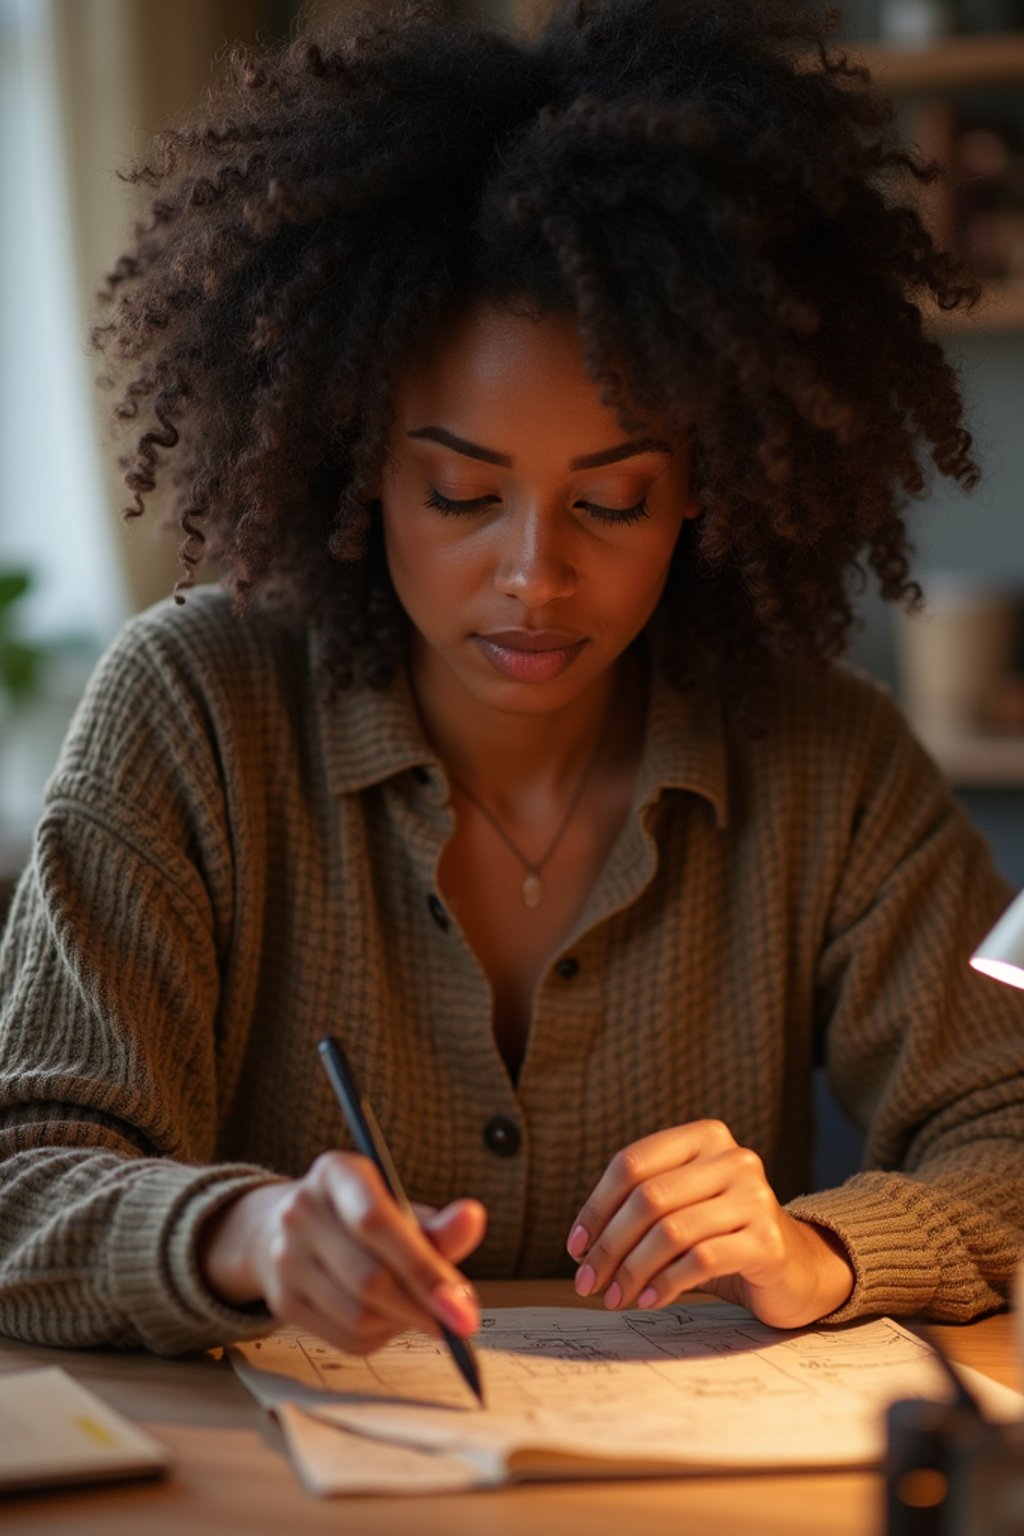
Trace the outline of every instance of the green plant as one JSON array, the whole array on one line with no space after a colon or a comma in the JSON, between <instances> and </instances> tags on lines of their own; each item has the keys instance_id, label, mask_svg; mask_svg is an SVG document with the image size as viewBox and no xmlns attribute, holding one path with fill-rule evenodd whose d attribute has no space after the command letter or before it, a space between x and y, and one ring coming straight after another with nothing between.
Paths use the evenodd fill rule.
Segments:
<instances>
[{"instance_id":1,"label":"green plant","mask_svg":"<svg viewBox=\"0 0 1024 1536\"><path fill-rule=\"evenodd\" d=\"M38 692L40 686L41 668L44 657L42 650L18 638L15 631L16 605L32 588L31 574L23 570L0 570L0 695L6 695L10 701L16 703L28 700Z\"/></svg>"}]
</instances>

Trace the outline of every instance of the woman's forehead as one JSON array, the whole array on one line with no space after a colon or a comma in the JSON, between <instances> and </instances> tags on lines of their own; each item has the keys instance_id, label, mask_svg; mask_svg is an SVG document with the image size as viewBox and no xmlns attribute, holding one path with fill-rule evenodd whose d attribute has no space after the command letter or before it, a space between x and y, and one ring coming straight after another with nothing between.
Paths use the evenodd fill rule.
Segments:
<instances>
[{"instance_id":1,"label":"woman's forehead","mask_svg":"<svg viewBox=\"0 0 1024 1536\"><path fill-rule=\"evenodd\" d=\"M396 418L404 432L438 424L458 431L451 418L457 417L465 434L470 422L482 423L491 431L495 448L509 447L532 431L565 431L579 440L571 449L582 452L596 437L608 445L623 437L616 410L602 400L601 386L590 377L584 354L584 344L575 315L555 312L532 316L490 301L470 302L443 324L401 375L396 395Z\"/></svg>"}]
</instances>

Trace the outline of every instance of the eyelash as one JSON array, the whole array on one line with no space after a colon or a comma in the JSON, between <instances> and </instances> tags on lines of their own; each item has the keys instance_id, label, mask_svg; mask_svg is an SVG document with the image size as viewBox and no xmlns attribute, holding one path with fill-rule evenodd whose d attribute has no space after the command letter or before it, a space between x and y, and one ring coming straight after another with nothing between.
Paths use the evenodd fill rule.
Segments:
<instances>
[{"instance_id":1,"label":"eyelash","mask_svg":"<svg viewBox=\"0 0 1024 1536\"><path fill-rule=\"evenodd\" d=\"M436 510L446 516L457 517L474 515L493 503L494 498L486 497L463 501L449 499L432 487L425 503L428 508ZM626 525L639 521L650 515L645 497L631 507L618 510L600 507L595 504L583 501L579 503L599 521L607 524Z\"/></svg>"}]
</instances>

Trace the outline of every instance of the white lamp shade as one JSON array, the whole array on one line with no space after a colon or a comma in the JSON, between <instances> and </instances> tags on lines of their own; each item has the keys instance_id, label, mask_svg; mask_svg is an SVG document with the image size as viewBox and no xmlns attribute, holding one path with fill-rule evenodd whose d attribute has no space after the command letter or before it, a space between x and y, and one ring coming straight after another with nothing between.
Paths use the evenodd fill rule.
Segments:
<instances>
[{"instance_id":1,"label":"white lamp shade","mask_svg":"<svg viewBox=\"0 0 1024 1536\"><path fill-rule=\"evenodd\" d=\"M1024 892L1021 892L975 951L970 962L973 968L1008 984L1024 989Z\"/></svg>"}]
</instances>

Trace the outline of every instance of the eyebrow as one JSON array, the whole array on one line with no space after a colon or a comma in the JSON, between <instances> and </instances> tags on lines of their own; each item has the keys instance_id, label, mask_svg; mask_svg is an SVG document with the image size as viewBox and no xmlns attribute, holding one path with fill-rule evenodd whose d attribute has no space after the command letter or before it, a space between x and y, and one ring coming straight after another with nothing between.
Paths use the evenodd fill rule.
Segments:
<instances>
[{"instance_id":1,"label":"eyebrow","mask_svg":"<svg viewBox=\"0 0 1024 1536\"><path fill-rule=\"evenodd\" d=\"M502 467L511 468L515 462L512 456L468 441L440 426L428 426L408 432L409 438L430 440L465 456ZM661 440L646 438L626 442L594 453L576 457L570 460L569 467L573 471L597 468L630 457L653 451L671 455L671 447Z\"/></svg>"}]
</instances>

